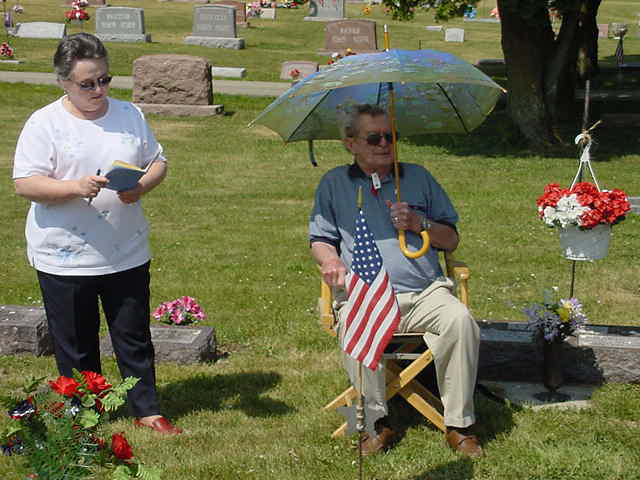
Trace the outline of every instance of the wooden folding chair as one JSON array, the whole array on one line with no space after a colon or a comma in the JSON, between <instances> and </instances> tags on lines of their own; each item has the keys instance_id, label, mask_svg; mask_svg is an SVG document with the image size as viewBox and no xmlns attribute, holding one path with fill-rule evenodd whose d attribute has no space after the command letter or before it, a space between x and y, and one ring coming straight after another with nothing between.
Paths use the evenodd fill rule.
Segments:
<instances>
[{"instance_id":1,"label":"wooden folding chair","mask_svg":"<svg viewBox=\"0 0 640 480\"><path fill-rule=\"evenodd\" d=\"M395 333L383 357L385 361L386 397L387 401L397 394L401 396L436 427L442 431L446 431L443 415L443 407L440 399L421 384L417 379L417 375L433 362L433 356L429 347L423 353L414 353L424 342L422 333ZM469 302L468 280L470 276L469 268L462 262L456 261L450 252L444 252L445 272L454 281L457 297L467 306ZM336 336L335 325L337 320L334 314L332 293L331 288L321 279L321 294L319 300L320 323L323 329L332 336ZM324 406L324 410L329 410L344 406L351 406L357 399L357 392L354 387L350 387ZM332 438L343 435L347 427L346 422L333 432ZM403 368L399 363L407 360L411 362Z\"/></svg>"}]
</instances>

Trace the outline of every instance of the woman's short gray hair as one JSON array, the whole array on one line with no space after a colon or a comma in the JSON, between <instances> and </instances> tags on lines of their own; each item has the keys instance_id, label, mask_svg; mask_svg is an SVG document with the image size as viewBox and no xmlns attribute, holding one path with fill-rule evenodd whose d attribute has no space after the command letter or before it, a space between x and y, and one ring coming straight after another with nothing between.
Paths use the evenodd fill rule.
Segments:
<instances>
[{"instance_id":1,"label":"woman's short gray hair","mask_svg":"<svg viewBox=\"0 0 640 480\"><path fill-rule=\"evenodd\" d=\"M359 132L358 130L359 126L359 118L363 115L368 115L372 117L382 116L386 116L387 112L384 109L377 105L371 104L359 104L352 107L345 123L343 130L343 138L352 138L357 136Z\"/></svg>"},{"instance_id":2,"label":"woman's short gray hair","mask_svg":"<svg viewBox=\"0 0 640 480\"><path fill-rule=\"evenodd\" d=\"M108 53L102 42L95 36L85 32L81 32L64 37L59 44L53 58L54 70L58 78L64 80L69 79L72 70L76 61L86 59L103 59L108 62Z\"/></svg>"}]
</instances>

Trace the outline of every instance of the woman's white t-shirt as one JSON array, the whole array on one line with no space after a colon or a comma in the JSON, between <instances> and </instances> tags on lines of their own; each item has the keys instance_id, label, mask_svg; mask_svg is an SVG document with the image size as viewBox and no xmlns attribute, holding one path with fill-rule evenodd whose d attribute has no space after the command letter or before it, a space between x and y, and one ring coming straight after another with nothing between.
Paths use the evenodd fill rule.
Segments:
<instances>
[{"instance_id":1,"label":"woman's white t-shirt","mask_svg":"<svg viewBox=\"0 0 640 480\"><path fill-rule=\"evenodd\" d=\"M57 205L32 202L26 221L27 256L32 266L43 272L61 275L98 275L118 272L144 264L150 259L149 228L140 203L126 204L120 201L115 191L103 188L90 204L86 198L79 198ZM15 157L13 175L15 179L39 175L61 180L73 180L100 172L104 175L116 159L145 169L153 160L164 161L161 146L156 140L140 110L131 103L108 98L108 109L104 116L95 120L85 120L75 117L62 106L63 97L32 114L26 123L18 140Z\"/></svg>"}]
</instances>

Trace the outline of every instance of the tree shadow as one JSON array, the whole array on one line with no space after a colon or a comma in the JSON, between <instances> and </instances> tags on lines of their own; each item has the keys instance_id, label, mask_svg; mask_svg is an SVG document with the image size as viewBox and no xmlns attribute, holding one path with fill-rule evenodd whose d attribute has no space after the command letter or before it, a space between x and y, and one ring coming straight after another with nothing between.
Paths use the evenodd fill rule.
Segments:
<instances>
[{"instance_id":1,"label":"tree shadow","mask_svg":"<svg viewBox=\"0 0 640 480\"><path fill-rule=\"evenodd\" d=\"M216 375L198 374L188 378L159 388L158 392L165 414L173 419L198 410L206 409L214 411L222 409L233 409L240 410L250 417L257 417L261 418L286 415L297 410L284 402L270 398L265 394L281 382L282 377L279 373L271 371L267 372L256 371L233 374L222 374Z\"/></svg>"},{"instance_id":2,"label":"tree shadow","mask_svg":"<svg viewBox=\"0 0 640 480\"><path fill-rule=\"evenodd\" d=\"M407 480L436 480L440 479L445 480L453 479L460 480L469 480L473 478L473 461L470 459L465 457L458 460L446 463L411 477Z\"/></svg>"}]
</instances>

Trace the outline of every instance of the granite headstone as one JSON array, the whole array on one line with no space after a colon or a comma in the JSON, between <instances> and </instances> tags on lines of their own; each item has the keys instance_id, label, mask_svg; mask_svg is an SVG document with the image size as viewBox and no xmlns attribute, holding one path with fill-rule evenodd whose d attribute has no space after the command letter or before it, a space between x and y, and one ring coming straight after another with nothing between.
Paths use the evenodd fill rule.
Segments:
<instances>
[{"instance_id":1,"label":"granite headstone","mask_svg":"<svg viewBox=\"0 0 640 480\"><path fill-rule=\"evenodd\" d=\"M325 49L320 53L331 53L336 52L343 53L349 48L356 53L364 53L377 51L376 21L368 20L342 20L329 22L325 25Z\"/></svg>"},{"instance_id":2,"label":"granite headstone","mask_svg":"<svg viewBox=\"0 0 640 480\"><path fill-rule=\"evenodd\" d=\"M236 30L236 8L226 5L205 5L194 7L193 26L193 30L192 35L185 38L185 43L193 45L198 45L216 48L244 49L244 39L237 37Z\"/></svg>"},{"instance_id":3,"label":"granite headstone","mask_svg":"<svg viewBox=\"0 0 640 480\"><path fill-rule=\"evenodd\" d=\"M309 0L309 15L303 18L306 21L330 21L341 20L345 18L345 0Z\"/></svg>"},{"instance_id":4,"label":"granite headstone","mask_svg":"<svg viewBox=\"0 0 640 480\"><path fill-rule=\"evenodd\" d=\"M318 71L319 66L317 62L307 61L287 61L282 63L280 75L280 79L285 80L301 80L306 77ZM291 71L297 70L299 73L298 77L291 76Z\"/></svg>"},{"instance_id":5,"label":"granite headstone","mask_svg":"<svg viewBox=\"0 0 640 480\"><path fill-rule=\"evenodd\" d=\"M52 349L45 312L42 307L32 307L13 305L0 305L0 355L10 355L22 353L29 353L35 355L51 353Z\"/></svg>"},{"instance_id":6,"label":"granite headstone","mask_svg":"<svg viewBox=\"0 0 640 480\"><path fill-rule=\"evenodd\" d=\"M120 7L101 7L96 10L96 36L103 41L122 42L151 42L151 34L145 33L144 16L144 11L142 8Z\"/></svg>"},{"instance_id":7,"label":"granite headstone","mask_svg":"<svg viewBox=\"0 0 640 480\"><path fill-rule=\"evenodd\" d=\"M445 42L464 42L465 33L464 29L454 28L449 28L445 30Z\"/></svg>"}]
</instances>

